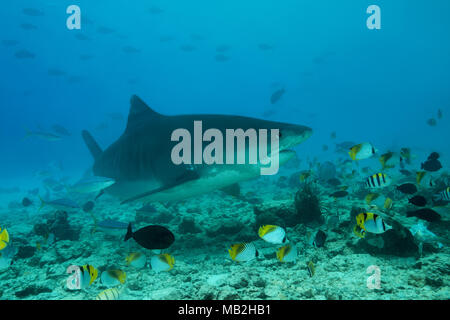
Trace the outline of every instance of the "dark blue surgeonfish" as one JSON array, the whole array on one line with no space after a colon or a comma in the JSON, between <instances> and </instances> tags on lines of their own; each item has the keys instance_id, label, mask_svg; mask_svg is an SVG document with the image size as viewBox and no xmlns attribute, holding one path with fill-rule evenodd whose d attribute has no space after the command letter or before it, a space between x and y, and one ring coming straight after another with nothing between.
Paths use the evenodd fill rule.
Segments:
<instances>
[{"instance_id":1,"label":"dark blue surgeonfish","mask_svg":"<svg viewBox=\"0 0 450 320\"><path fill-rule=\"evenodd\" d=\"M124 242L132 238L140 245L145 248L153 250L156 249L165 249L171 246L175 239L173 233L165 227L157 225L150 225L133 232L131 222L128 226L127 234L125 235Z\"/></svg>"},{"instance_id":2,"label":"dark blue surgeonfish","mask_svg":"<svg viewBox=\"0 0 450 320\"><path fill-rule=\"evenodd\" d=\"M30 206L32 203L32 202L29 198L25 197L24 199L23 197L22 204L25 208L26 207Z\"/></svg>"},{"instance_id":3,"label":"dark blue surgeonfish","mask_svg":"<svg viewBox=\"0 0 450 320\"><path fill-rule=\"evenodd\" d=\"M442 167L442 165L440 161L438 160L440 156L437 152L432 152L428 157L427 161L421 164L421 169L428 171L433 172L439 171Z\"/></svg>"},{"instance_id":4,"label":"dark blue surgeonfish","mask_svg":"<svg viewBox=\"0 0 450 320\"><path fill-rule=\"evenodd\" d=\"M415 206L424 207L427 203L427 201L425 197L418 195L417 195L412 198L408 200L409 203L415 205Z\"/></svg>"},{"instance_id":5,"label":"dark blue surgeonfish","mask_svg":"<svg viewBox=\"0 0 450 320\"><path fill-rule=\"evenodd\" d=\"M396 189L401 192L405 194L414 194L418 191L416 186L414 184L410 183L406 183L397 187Z\"/></svg>"},{"instance_id":6,"label":"dark blue surgeonfish","mask_svg":"<svg viewBox=\"0 0 450 320\"><path fill-rule=\"evenodd\" d=\"M441 216L435 211L431 209L427 208L423 208L425 209L420 209L415 211L411 211L407 212L407 217L416 217L423 220L430 222L434 222L439 221L441 220Z\"/></svg>"}]
</instances>

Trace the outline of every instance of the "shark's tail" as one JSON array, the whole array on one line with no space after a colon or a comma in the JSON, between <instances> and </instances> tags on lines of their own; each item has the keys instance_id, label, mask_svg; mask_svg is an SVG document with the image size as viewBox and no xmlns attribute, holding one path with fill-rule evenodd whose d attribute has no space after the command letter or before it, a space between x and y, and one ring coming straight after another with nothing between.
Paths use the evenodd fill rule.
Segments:
<instances>
[{"instance_id":1,"label":"shark's tail","mask_svg":"<svg viewBox=\"0 0 450 320\"><path fill-rule=\"evenodd\" d=\"M82 136L84 141L95 160L99 158L103 152L102 150L89 132L85 130L82 131Z\"/></svg>"}]
</instances>

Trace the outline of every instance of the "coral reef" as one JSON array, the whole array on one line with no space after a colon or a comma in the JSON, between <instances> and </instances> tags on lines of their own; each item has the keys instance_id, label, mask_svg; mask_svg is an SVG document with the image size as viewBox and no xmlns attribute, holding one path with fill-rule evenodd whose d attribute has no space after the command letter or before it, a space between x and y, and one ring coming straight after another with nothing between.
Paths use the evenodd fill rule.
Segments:
<instances>
[{"instance_id":1,"label":"coral reef","mask_svg":"<svg viewBox=\"0 0 450 320\"><path fill-rule=\"evenodd\" d=\"M318 195L319 193L313 185L312 183L305 183L303 187L295 193L295 206L299 223L303 223L307 224L315 222L320 224L324 223L324 218L321 211L320 200Z\"/></svg>"}]
</instances>

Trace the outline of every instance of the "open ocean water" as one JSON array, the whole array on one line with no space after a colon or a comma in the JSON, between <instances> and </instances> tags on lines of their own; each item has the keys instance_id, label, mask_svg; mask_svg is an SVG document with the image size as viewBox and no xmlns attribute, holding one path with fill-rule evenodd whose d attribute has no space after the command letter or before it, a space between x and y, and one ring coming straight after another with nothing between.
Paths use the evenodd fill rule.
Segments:
<instances>
[{"instance_id":1,"label":"open ocean water","mask_svg":"<svg viewBox=\"0 0 450 320\"><path fill-rule=\"evenodd\" d=\"M450 298L449 204L450 200L450 41L449 1L260 0L230 1L19 0L1 3L0 18L0 299L5 300L324 300L444 300Z\"/></svg>"}]
</instances>

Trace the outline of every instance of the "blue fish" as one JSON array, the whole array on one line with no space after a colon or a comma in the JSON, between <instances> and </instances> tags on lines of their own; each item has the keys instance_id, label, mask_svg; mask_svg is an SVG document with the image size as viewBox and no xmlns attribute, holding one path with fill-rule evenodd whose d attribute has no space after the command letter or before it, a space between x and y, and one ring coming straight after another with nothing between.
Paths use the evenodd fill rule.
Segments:
<instances>
[{"instance_id":1,"label":"blue fish","mask_svg":"<svg viewBox=\"0 0 450 320\"><path fill-rule=\"evenodd\" d=\"M107 219L97 223L97 226L102 228L113 229L127 229L128 225L128 223L125 223L117 221L111 219Z\"/></svg>"}]
</instances>

